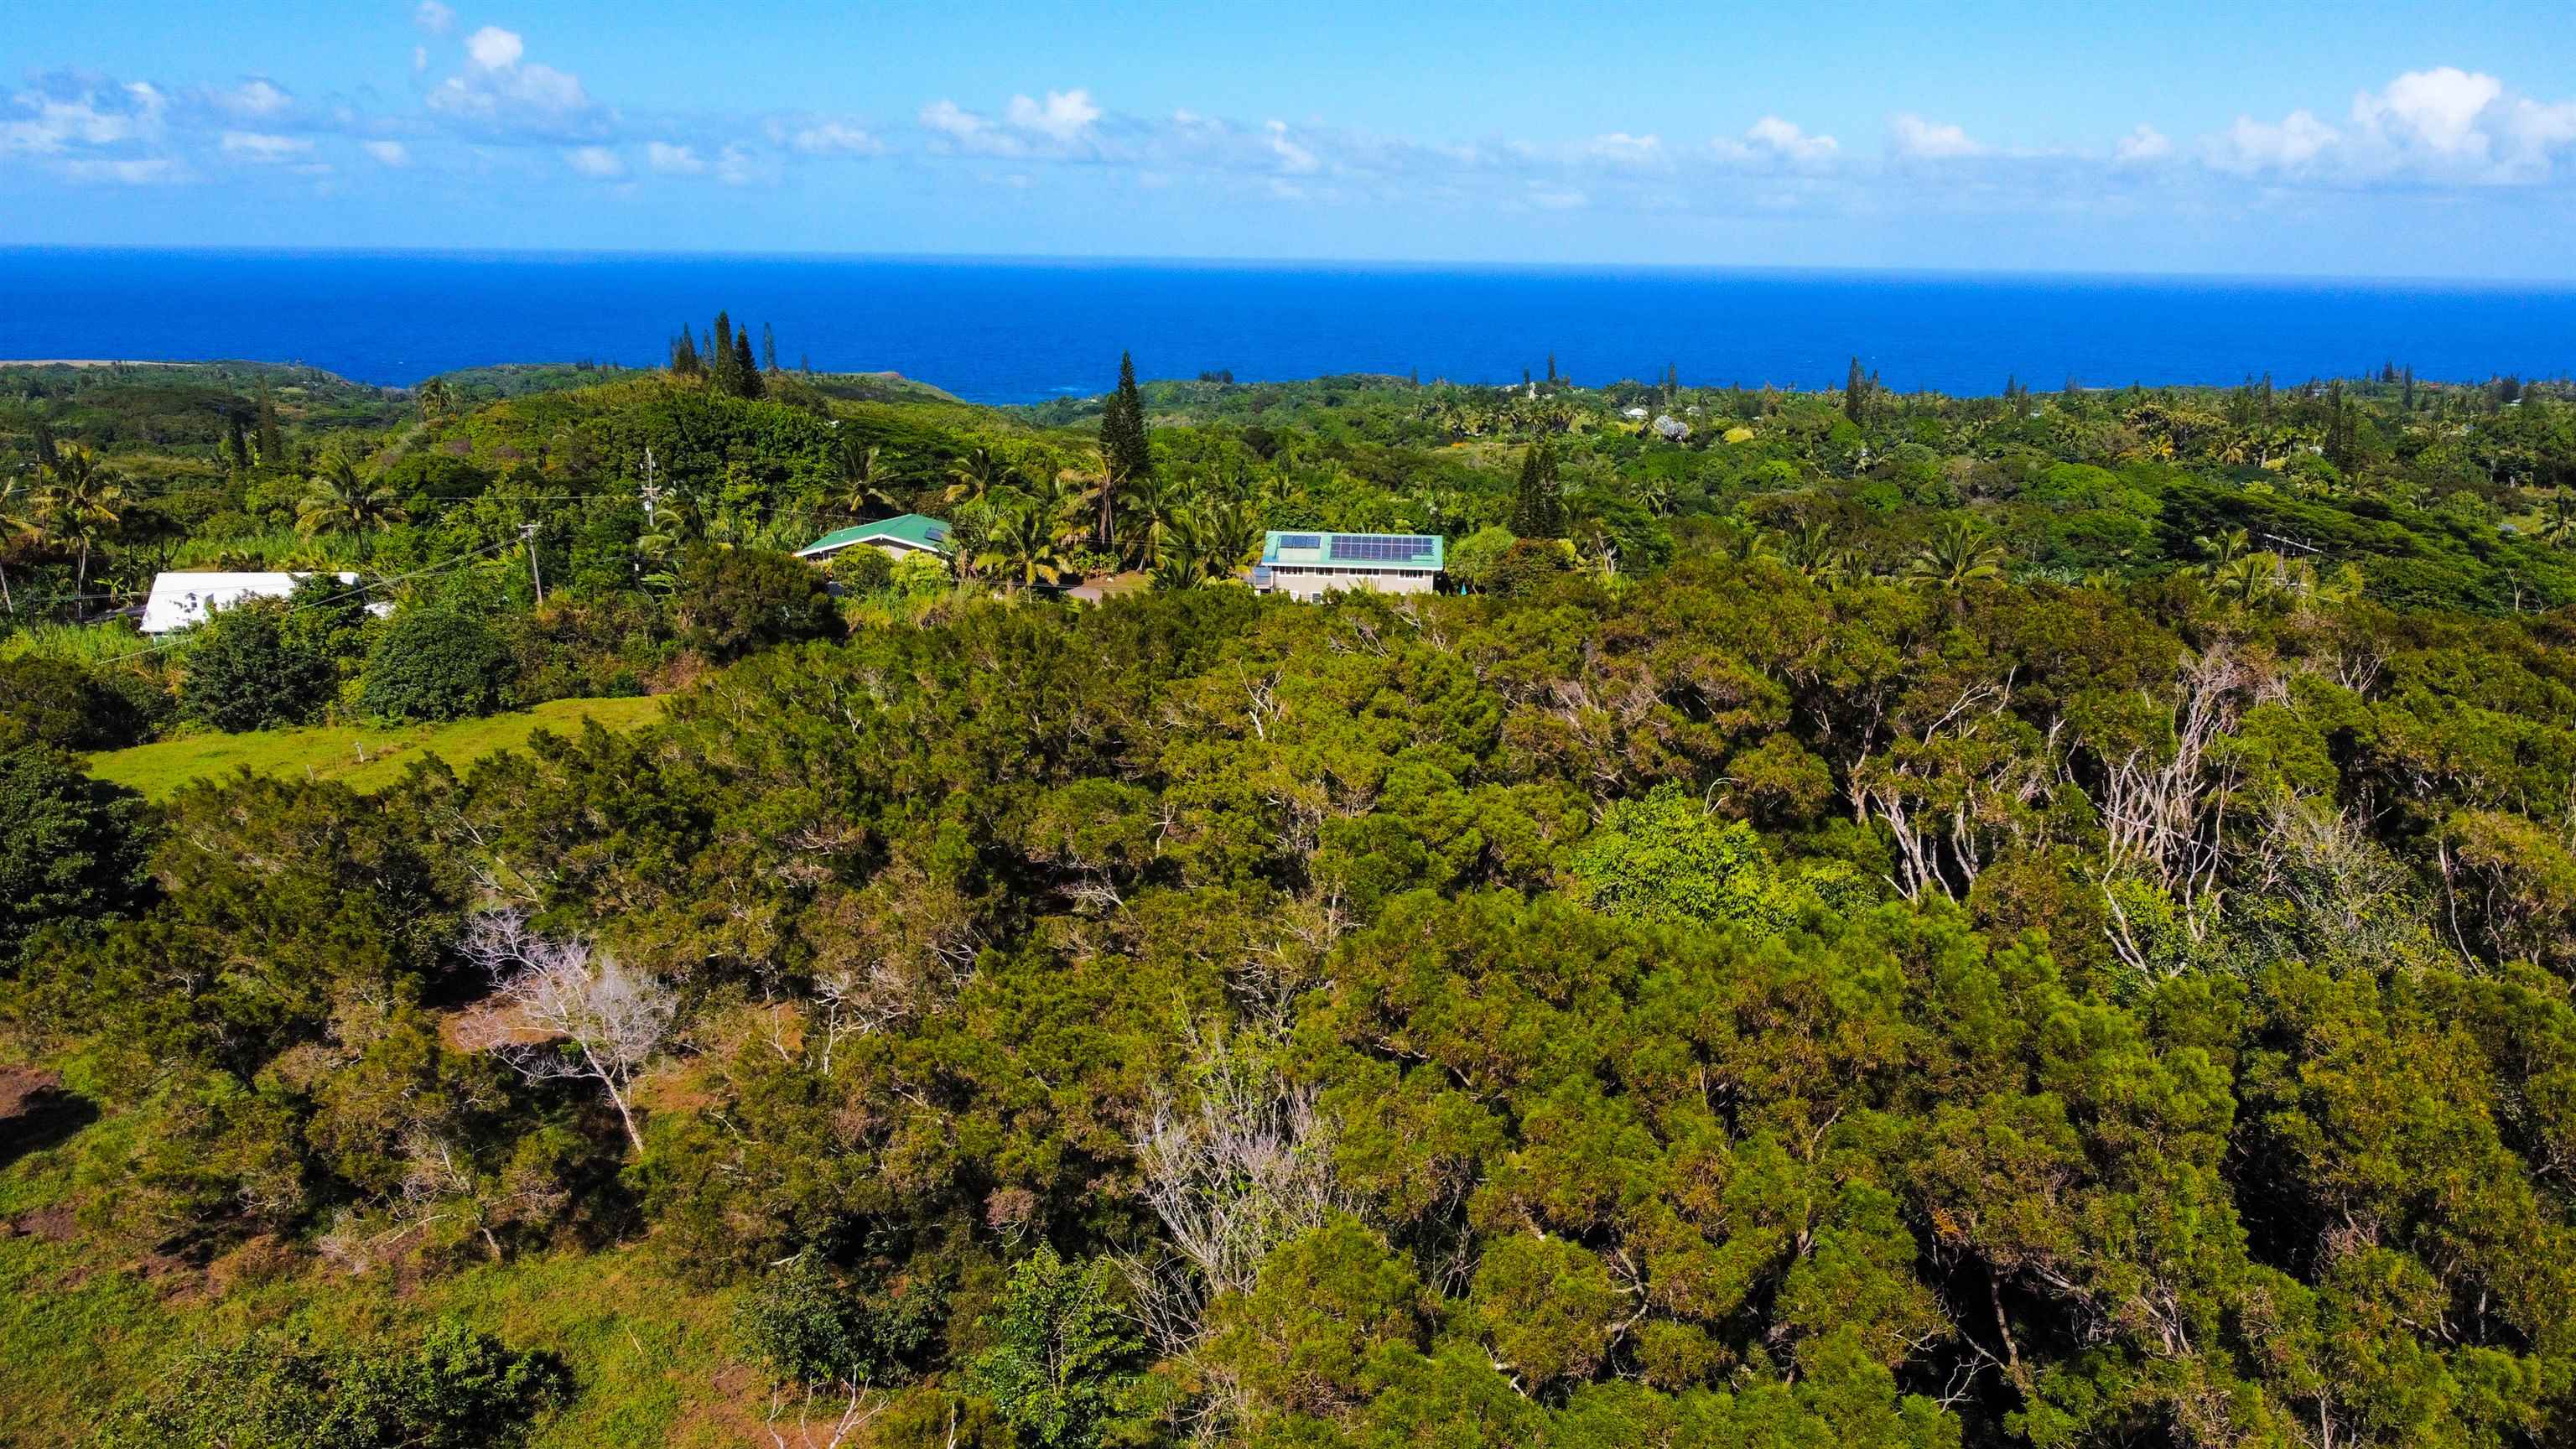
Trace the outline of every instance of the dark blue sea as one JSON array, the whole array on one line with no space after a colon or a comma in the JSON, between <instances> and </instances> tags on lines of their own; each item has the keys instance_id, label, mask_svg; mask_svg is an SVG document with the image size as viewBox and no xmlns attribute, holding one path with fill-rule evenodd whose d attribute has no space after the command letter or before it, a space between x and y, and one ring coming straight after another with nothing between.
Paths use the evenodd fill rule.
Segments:
<instances>
[{"instance_id":1,"label":"dark blue sea","mask_svg":"<svg viewBox=\"0 0 2576 1449\"><path fill-rule=\"evenodd\" d=\"M1893 388L1988 393L2015 377L2030 386L2234 383L2265 371L2285 382L2409 364L2421 378L2560 377L2576 371L2576 287L2405 282L1728 270L537 254L166 251L0 248L0 358L235 359L303 362L369 383L406 384L459 366L540 361L660 362L671 332L727 308L735 319L774 325L782 363L832 370L894 370L981 402L1019 403L1106 389L1124 347L1147 378L1227 369L1243 382L1366 370L1491 384L1556 365L1579 383L1657 377L1671 363L1689 384L1838 385L1855 354Z\"/></svg>"}]
</instances>

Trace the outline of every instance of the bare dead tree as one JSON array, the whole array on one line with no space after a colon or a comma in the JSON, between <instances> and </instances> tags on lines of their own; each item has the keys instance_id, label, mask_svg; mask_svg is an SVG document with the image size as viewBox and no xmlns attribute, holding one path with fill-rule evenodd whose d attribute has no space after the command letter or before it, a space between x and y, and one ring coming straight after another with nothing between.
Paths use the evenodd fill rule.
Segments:
<instances>
[{"instance_id":1,"label":"bare dead tree","mask_svg":"<svg viewBox=\"0 0 2576 1449\"><path fill-rule=\"evenodd\" d=\"M791 1441L784 1422L787 1404L783 1389L774 1388L764 1425L777 1449L839 1449L886 1410L893 1400L886 1398L871 1398L856 1382L843 1382L841 1402L832 1405L834 1416L818 1425L811 1416L818 1395L809 1388L797 1404L794 1427L795 1436Z\"/></svg>"},{"instance_id":2,"label":"bare dead tree","mask_svg":"<svg viewBox=\"0 0 2576 1449\"><path fill-rule=\"evenodd\" d=\"M1147 1202L1161 1220L1181 1264L1130 1256L1125 1265L1139 1302L1141 1323L1169 1355L1194 1347L1202 1331L1205 1306L1222 1292L1249 1292L1270 1249L1354 1205L1336 1181L1331 1165L1332 1123L1319 1111L1313 1087L1287 1081L1268 1061L1237 1049L1220 1030L1187 1026L1196 1090L1186 1104L1159 1095L1146 1111L1135 1144Z\"/></svg>"},{"instance_id":3,"label":"bare dead tree","mask_svg":"<svg viewBox=\"0 0 2576 1449\"><path fill-rule=\"evenodd\" d=\"M578 937L556 941L530 931L524 914L505 910L477 917L468 929L459 951L496 976L495 1010L483 1016L473 1044L500 1057L530 1080L584 1080L598 1083L615 1109L633 1148L640 1153L643 1145L631 1102L632 1085L670 1037L677 1012L676 993L649 975L632 969Z\"/></svg>"}]
</instances>

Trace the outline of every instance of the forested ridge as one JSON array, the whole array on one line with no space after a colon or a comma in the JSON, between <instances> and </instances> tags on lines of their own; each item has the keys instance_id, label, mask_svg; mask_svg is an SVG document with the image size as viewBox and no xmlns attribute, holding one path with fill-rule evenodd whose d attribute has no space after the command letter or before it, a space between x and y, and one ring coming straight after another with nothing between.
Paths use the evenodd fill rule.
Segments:
<instances>
[{"instance_id":1,"label":"forested ridge","mask_svg":"<svg viewBox=\"0 0 2576 1449\"><path fill-rule=\"evenodd\" d=\"M774 365L737 332L650 374L561 373L403 399L299 392L258 443L271 373L170 381L15 374L0 426L54 512L0 552L24 609L0 658L0 1222L0 1438L132 1444L1637 1445L2551 1445L2569 1437L2576 1370L2576 408L2557 385L2419 383L2400 369L2315 386L1900 396L1855 366L1840 389L1199 379L1012 412ZM149 805L89 780L76 753L151 734L272 725L228 678L303 669L300 718L439 717L577 693L664 693L662 715L356 793L333 783L237 776ZM111 578L162 550L353 563L392 617L323 589L148 651L80 599L83 541ZM1291 604L1228 581L1262 526L1444 533L1452 592ZM777 546L910 506L959 522L953 574L836 567L835 594ZM87 535L62 527L67 448L133 492ZM359 526L289 524L322 486L383 500ZM1151 587L1080 605L1044 585L1122 570ZM541 603L519 542L557 570ZM479 628L453 668L416 660Z\"/></svg>"}]
</instances>

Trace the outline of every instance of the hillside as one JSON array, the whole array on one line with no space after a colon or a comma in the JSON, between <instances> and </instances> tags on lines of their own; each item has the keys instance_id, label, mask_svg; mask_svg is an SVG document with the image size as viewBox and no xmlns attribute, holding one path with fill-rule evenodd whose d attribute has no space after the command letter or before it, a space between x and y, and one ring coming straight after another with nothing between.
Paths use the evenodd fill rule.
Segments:
<instances>
[{"instance_id":1,"label":"hillside","mask_svg":"<svg viewBox=\"0 0 2576 1449\"><path fill-rule=\"evenodd\" d=\"M12 394L0 422L49 500L4 547L15 622L0 651L0 1356L0 1441L40 1444L1168 1446L2553 1445L2576 1416L2576 404L2565 385L2373 378L1976 398L1683 385L1146 382L1093 399L1006 411L757 367L740 333L647 374L418 391L373 425L262 374L212 435L143 436L118 419L194 416L163 393ZM1237 582L1266 529L1436 532L1449 560L1438 592L1293 601ZM350 570L157 641L103 616L152 565L213 559ZM951 554L788 556L824 526L914 509L948 520ZM1047 587L1117 569L1151 585L1091 606Z\"/></svg>"}]
</instances>

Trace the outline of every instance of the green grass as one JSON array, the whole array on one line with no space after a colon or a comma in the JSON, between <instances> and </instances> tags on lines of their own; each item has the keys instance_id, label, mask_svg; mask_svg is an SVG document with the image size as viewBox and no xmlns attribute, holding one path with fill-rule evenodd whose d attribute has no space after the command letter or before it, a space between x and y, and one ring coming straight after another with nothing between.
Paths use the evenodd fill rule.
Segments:
<instances>
[{"instance_id":1,"label":"green grass","mask_svg":"<svg viewBox=\"0 0 2576 1449\"><path fill-rule=\"evenodd\" d=\"M413 761L435 754L460 771L483 756L523 746L539 728L567 734L579 731L585 716L614 731L635 728L657 717L662 703L656 697L556 700L527 711L440 725L389 727L335 725L304 729L190 736L89 756L93 775L159 800L194 782L228 775L242 767L259 774L338 781L364 793L397 781Z\"/></svg>"}]
</instances>

